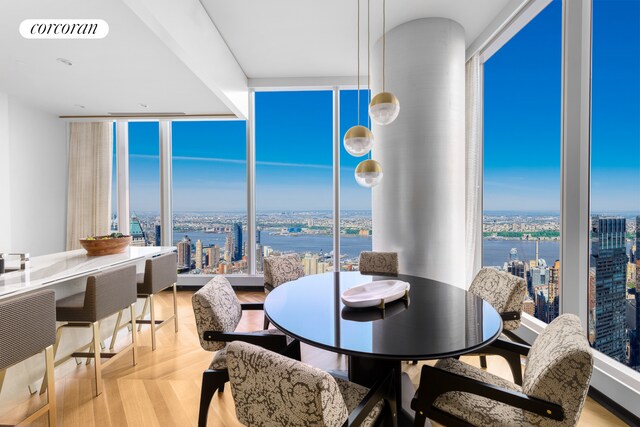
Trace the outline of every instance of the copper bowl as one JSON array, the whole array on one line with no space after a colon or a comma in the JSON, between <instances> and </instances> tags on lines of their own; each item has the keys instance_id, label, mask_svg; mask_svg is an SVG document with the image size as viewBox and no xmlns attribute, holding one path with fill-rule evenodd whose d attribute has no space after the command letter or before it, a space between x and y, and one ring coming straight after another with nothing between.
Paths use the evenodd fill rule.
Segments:
<instances>
[{"instance_id":1,"label":"copper bowl","mask_svg":"<svg viewBox=\"0 0 640 427\"><path fill-rule=\"evenodd\" d=\"M131 235L127 235L117 238L111 238L108 236L96 236L94 240L80 239L80 243L87 252L87 256L99 256L116 254L125 252L132 240Z\"/></svg>"}]
</instances>

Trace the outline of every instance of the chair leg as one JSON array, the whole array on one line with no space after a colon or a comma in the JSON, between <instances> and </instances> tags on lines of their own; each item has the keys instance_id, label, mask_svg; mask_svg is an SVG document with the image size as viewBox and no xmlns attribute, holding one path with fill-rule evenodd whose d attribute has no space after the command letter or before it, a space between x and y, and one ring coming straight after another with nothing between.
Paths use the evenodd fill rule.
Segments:
<instances>
[{"instance_id":1,"label":"chair leg","mask_svg":"<svg viewBox=\"0 0 640 427\"><path fill-rule=\"evenodd\" d=\"M203 373L201 394L199 412L198 427L206 427L209 407L214 394L216 391L223 392L225 383L228 381L228 372L226 371L207 370Z\"/></svg>"},{"instance_id":2,"label":"chair leg","mask_svg":"<svg viewBox=\"0 0 640 427\"><path fill-rule=\"evenodd\" d=\"M114 349L117 336L118 332L120 328L120 324L122 317L123 310L119 310L117 318L115 325L109 349L112 350Z\"/></svg>"},{"instance_id":3,"label":"chair leg","mask_svg":"<svg viewBox=\"0 0 640 427\"><path fill-rule=\"evenodd\" d=\"M427 417L424 411L419 409L420 410L416 410L415 415L414 423L414 427L424 427L426 422Z\"/></svg>"},{"instance_id":4,"label":"chair leg","mask_svg":"<svg viewBox=\"0 0 640 427\"><path fill-rule=\"evenodd\" d=\"M99 322L92 323L93 339L92 344L94 356L95 384L95 396L99 396L102 392L101 358Z\"/></svg>"},{"instance_id":5,"label":"chair leg","mask_svg":"<svg viewBox=\"0 0 640 427\"><path fill-rule=\"evenodd\" d=\"M147 298L146 297L144 303L140 317L141 320L144 319L148 306L149 299ZM138 332L140 332L142 327L142 324L139 324L138 327Z\"/></svg>"},{"instance_id":6,"label":"chair leg","mask_svg":"<svg viewBox=\"0 0 640 427\"><path fill-rule=\"evenodd\" d=\"M268 328L269 324L270 323L268 319L265 314L264 319L264 324L263 329L266 330Z\"/></svg>"},{"instance_id":7,"label":"chair leg","mask_svg":"<svg viewBox=\"0 0 640 427\"><path fill-rule=\"evenodd\" d=\"M486 355L480 355L480 364L481 368L486 369L487 367L487 362Z\"/></svg>"},{"instance_id":8,"label":"chair leg","mask_svg":"<svg viewBox=\"0 0 640 427\"><path fill-rule=\"evenodd\" d=\"M48 385L47 401L48 405L48 421L50 427L56 427L56 413L57 415L56 406L55 381L54 374L54 351L52 346L48 346L45 350L46 377L46 381Z\"/></svg>"},{"instance_id":9,"label":"chair leg","mask_svg":"<svg viewBox=\"0 0 640 427\"><path fill-rule=\"evenodd\" d=\"M173 285L173 293L174 313L174 320L175 332L178 333L178 312L177 291L177 286L175 282Z\"/></svg>"},{"instance_id":10,"label":"chair leg","mask_svg":"<svg viewBox=\"0 0 640 427\"><path fill-rule=\"evenodd\" d=\"M132 335L132 344L133 342L132 351L132 358L133 366L137 365L137 340L136 323L135 302L130 307Z\"/></svg>"},{"instance_id":11,"label":"chair leg","mask_svg":"<svg viewBox=\"0 0 640 427\"><path fill-rule=\"evenodd\" d=\"M150 317L151 340L152 342L152 351L155 351L156 347L156 335L155 318L154 295L150 294L148 298L149 303Z\"/></svg>"}]
</instances>

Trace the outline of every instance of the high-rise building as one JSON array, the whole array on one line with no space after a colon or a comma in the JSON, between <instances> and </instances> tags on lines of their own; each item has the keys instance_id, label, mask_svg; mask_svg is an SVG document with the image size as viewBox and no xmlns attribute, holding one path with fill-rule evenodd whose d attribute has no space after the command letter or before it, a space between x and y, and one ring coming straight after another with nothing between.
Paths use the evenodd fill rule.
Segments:
<instances>
[{"instance_id":1,"label":"high-rise building","mask_svg":"<svg viewBox=\"0 0 640 427\"><path fill-rule=\"evenodd\" d=\"M220 259L220 247L216 245L213 246L208 248L208 267L213 269L217 267L219 263Z\"/></svg>"},{"instance_id":2,"label":"high-rise building","mask_svg":"<svg viewBox=\"0 0 640 427\"><path fill-rule=\"evenodd\" d=\"M626 358L625 342L626 338L625 322L626 306L626 267L627 261L625 236L626 232L626 220L622 217L596 217L592 219L591 242L590 274L593 278L595 305L591 318L593 323L593 337L592 346L603 353L623 363Z\"/></svg>"},{"instance_id":3,"label":"high-rise building","mask_svg":"<svg viewBox=\"0 0 640 427\"><path fill-rule=\"evenodd\" d=\"M202 270L203 264L203 246L201 240L197 240L196 242L195 259L196 269L201 270Z\"/></svg>"},{"instance_id":4,"label":"high-rise building","mask_svg":"<svg viewBox=\"0 0 640 427\"><path fill-rule=\"evenodd\" d=\"M224 260L227 262L232 262L235 251L235 241L233 233L230 232L226 234L225 246L224 255Z\"/></svg>"},{"instance_id":5,"label":"high-rise building","mask_svg":"<svg viewBox=\"0 0 640 427\"><path fill-rule=\"evenodd\" d=\"M238 261L242 259L243 242L242 235L242 223L235 223L233 227L234 249L232 259L234 261Z\"/></svg>"},{"instance_id":6,"label":"high-rise building","mask_svg":"<svg viewBox=\"0 0 640 427\"><path fill-rule=\"evenodd\" d=\"M161 246L161 225L159 224L155 224L155 246Z\"/></svg>"},{"instance_id":7,"label":"high-rise building","mask_svg":"<svg viewBox=\"0 0 640 427\"><path fill-rule=\"evenodd\" d=\"M190 268L191 262L191 241L186 234L182 240L182 241L178 242L177 246L178 252L178 266L184 268Z\"/></svg>"},{"instance_id":8,"label":"high-rise building","mask_svg":"<svg viewBox=\"0 0 640 427\"><path fill-rule=\"evenodd\" d=\"M548 269L549 273L548 291L549 305L549 322L559 316L560 283L560 261L556 260L553 265L553 266Z\"/></svg>"},{"instance_id":9,"label":"high-rise building","mask_svg":"<svg viewBox=\"0 0 640 427\"><path fill-rule=\"evenodd\" d=\"M316 255L312 255L307 253L303 259L303 266L305 275L313 275L318 274L318 269L319 257Z\"/></svg>"},{"instance_id":10,"label":"high-rise building","mask_svg":"<svg viewBox=\"0 0 640 427\"><path fill-rule=\"evenodd\" d=\"M256 229L256 243L259 244L261 243L261 231L258 227L258 229Z\"/></svg>"},{"instance_id":11,"label":"high-rise building","mask_svg":"<svg viewBox=\"0 0 640 427\"><path fill-rule=\"evenodd\" d=\"M138 218L135 215L131 217L130 224L130 234L132 238L131 246L146 246L147 242L146 241L146 236L144 231Z\"/></svg>"}]
</instances>

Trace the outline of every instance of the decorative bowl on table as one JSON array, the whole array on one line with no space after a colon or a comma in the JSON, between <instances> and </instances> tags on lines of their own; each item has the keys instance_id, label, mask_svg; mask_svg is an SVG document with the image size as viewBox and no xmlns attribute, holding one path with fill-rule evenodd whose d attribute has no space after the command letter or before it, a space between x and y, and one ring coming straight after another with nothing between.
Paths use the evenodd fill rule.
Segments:
<instances>
[{"instance_id":1,"label":"decorative bowl on table","mask_svg":"<svg viewBox=\"0 0 640 427\"><path fill-rule=\"evenodd\" d=\"M117 254L125 252L127 248L130 244L132 239L130 235L125 235L114 233L110 235L100 236L91 236L85 239L80 239L79 242L86 251L88 256L99 256Z\"/></svg>"},{"instance_id":2,"label":"decorative bowl on table","mask_svg":"<svg viewBox=\"0 0 640 427\"><path fill-rule=\"evenodd\" d=\"M360 308L377 307L384 309L386 304L402 298L408 299L408 294L410 287L409 283L399 280L379 280L358 285L347 290L342 294L341 299L345 306L353 308Z\"/></svg>"}]
</instances>

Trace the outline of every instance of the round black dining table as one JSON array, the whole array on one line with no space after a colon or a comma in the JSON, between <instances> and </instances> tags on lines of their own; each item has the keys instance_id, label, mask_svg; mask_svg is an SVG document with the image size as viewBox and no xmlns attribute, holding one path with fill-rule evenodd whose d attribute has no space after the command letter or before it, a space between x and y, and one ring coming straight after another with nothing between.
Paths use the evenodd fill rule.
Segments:
<instances>
[{"instance_id":1,"label":"round black dining table","mask_svg":"<svg viewBox=\"0 0 640 427\"><path fill-rule=\"evenodd\" d=\"M271 323L284 333L312 346L347 355L349 359L348 374L351 381L370 387L393 368L396 375L396 398L400 425L410 424L413 416L409 406L414 390L406 375L402 376L401 361L438 359L457 356L477 351L495 340L502 331L502 318L489 303L461 288L433 280L410 275L382 276L365 275L358 272L331 272L308 276L280 285L268 294L264 304L265 313ZM408 298L386 304L384 308L347 308L340 298L343 292L357 285L379 280L401 280L410 284Z\"/></svg>"}]
</instances>

